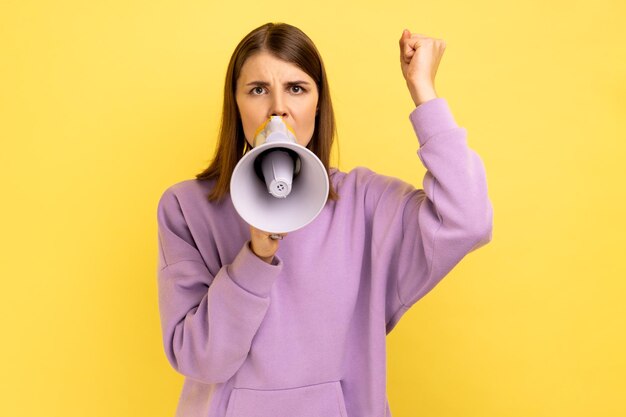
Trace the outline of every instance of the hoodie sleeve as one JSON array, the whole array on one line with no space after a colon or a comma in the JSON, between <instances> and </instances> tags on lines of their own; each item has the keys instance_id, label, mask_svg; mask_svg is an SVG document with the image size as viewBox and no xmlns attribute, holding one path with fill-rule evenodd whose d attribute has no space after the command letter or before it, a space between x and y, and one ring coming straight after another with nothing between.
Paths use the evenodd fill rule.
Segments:
<instances>
[{"instance_id":1,"label":"hoodie sleeve","mask_svg":"<svg viewBox=\"0 0 626 417\"><path fill-rule=\"evenodd\" d=\"M369 188L374 207L372 238L372 250L374 266L387 276L386 305L386 328L388 334L408 309L443 279L464 256L491 241L493 210L488 196L485 169L479 156L467 146L465 129L457 125L444 98L435 98L416 107L409 116L420 145L417 154L427 170L423 179L423 189L417 189L411 185L396 178L379 175L373 175Z\"/></svg>"},{"instance_id":2,"label":"hoodie sleeve","mask_svg":"<svg viewBox=\"0 0 626 417\"><path fill-rule=\"evenodd\" d=\"M196 246L175 192L170 187L160 198L157 211L158 233L158 296L163 342L167 359L176 371L190 378L209 384L225 382L241 367L249 352L253 338L264 318L270 303L269 295L271 288L283 265L279 257L275 255L273 264L266 263L254 254L247 241L230 264L214 267L218 272L212 276Z\"/></svg>"}]
</instances>

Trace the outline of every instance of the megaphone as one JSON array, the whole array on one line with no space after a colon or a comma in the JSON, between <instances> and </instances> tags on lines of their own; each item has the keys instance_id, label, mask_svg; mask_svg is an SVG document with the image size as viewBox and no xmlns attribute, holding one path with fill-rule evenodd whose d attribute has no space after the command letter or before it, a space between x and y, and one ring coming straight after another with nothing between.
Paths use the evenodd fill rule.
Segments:
<instances>
[{"instance_id":1,"label":"megaphone","mask_svg":"<svg viewBox=\"0 0 626 417\"><path fill-rule=\"evenodd\" d=\"M297 143L292 129L286 125L280 116L273 116L256 130L253 149L243 156L234 169L230 184L231 199L238 214L249 224L258 229L271 233L286 233L302 228L314 220L325 206L329 191L329 182L326 168L313 152Z\"/></svg>"}]
</instances>

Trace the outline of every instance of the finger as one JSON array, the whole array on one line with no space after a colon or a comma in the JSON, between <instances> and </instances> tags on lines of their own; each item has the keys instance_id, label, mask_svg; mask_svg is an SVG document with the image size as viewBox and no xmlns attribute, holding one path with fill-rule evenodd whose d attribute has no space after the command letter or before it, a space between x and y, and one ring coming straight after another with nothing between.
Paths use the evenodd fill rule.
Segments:
<instances>
[{"instance_id":1,"label":"finger","mask_svg":"<svg viewBox=\"0 0 626 417\"><path fill-rule=\"evenodd\" d=\"M412 34L407 30L402 35L409 34L401 39L403 47L402 48L402 56L406 63L410 62L410 59L418 48L427 43L433 41L433 39L425 35L416 33L417 34Z\"/></svg>"},{"instance_id":2,"label":"finger","mask_svg":"<svg viewBox=\"0 0 626 417\"><path fill-rule=\"evenodd\" d=\"M410 46L412 50L416 50L423 45L430 43L434 43L439 40L420 34L414 34L407 40L407 44L410 45Z\"/></svg>"},{"instance_id":3,"label":"finger","mask_svg":"<svg viewBox=\"0 0 626 417\"><path fill-rule=\"evenodd\" d=\"M408 45L411 49L413 51L417 50L417 49L428 42L427 38L412 37L407 43Z\"/></svg>"}]
</instances>

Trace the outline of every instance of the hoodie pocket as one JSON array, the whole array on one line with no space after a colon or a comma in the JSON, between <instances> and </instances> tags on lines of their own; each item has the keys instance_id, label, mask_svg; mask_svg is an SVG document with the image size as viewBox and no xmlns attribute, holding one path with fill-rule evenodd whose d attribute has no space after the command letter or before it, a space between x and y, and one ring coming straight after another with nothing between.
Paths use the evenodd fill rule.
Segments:
<instances>
[{"instance_id":1,"label":"hoodie pocket","mask_svg":"<svg viewBox=\"0 0 626 417\"><path fill-rule=\"evenodd\" d=\"M319 384L278 390L264 390L244 388L233 388L227 406L226 417L348 417L346 409L342 387L339 381L334 381Z\"/></svg>"}]
</instances>

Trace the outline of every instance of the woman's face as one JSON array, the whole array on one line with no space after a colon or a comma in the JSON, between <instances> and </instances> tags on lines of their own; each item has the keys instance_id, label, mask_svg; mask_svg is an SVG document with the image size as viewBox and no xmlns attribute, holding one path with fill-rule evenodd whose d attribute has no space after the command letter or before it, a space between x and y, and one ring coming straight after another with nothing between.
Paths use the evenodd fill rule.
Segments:
<instances>
[{"instance_id":1,"label":"woman's face","mask_svg":"<svg viewBox=\"0 0 626 417\"><path fill-rule=\"evenodd\" d=\"M294 64L279 59L266 52L261 52L253 55L244 62L236 86L236 101L241 116L245 137L252 147L254 143L254 134L261 124L273 115L282 116L283 120L295 131L297 143L303 146L307 146L312 137L314 130L318 97L317 87L313 79Z\"/></svg>"}]
</instances>

